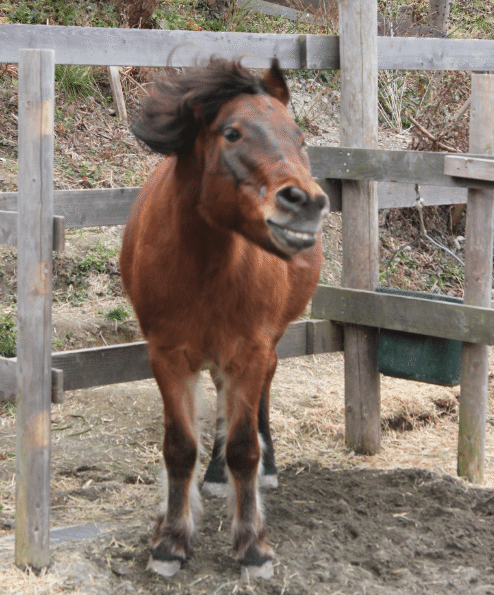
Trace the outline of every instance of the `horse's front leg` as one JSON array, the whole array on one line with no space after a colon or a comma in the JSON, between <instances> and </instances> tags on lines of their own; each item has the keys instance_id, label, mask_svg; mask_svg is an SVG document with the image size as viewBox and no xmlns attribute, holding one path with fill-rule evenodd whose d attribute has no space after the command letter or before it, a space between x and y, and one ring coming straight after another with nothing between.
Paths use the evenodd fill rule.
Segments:
<instances>
[{"instance_id":1,"label":"horse's front leg","mask_svg":"<svg viewBox=\"0 0 494 595\"><path fill-rule=\"evenodd\" d=\"M224 370L226 383L225 390L226 435L225 450L225 459L230 480L233 485L233 520L232 527L234 548L238 559L242 566L242 573L251 577L258 576L269 578L273 573L272 560L275 554L265 541L265 528L258 485L258 469L261 458L261 448L258 438L258 416L260 396L269 365L269 357L261 354L256 350L251 350L230 363Z\"/></svg>"},{"instance_id":2,"label":"horse's front leg","mask_svg":"<svg viewBox=\"0 0 494 595\"><path fill-rule=\"evenodd\" d=\"M189 361L182 350L166 350L153 347L151 341L149 346L151 366L162 395L164 406L164 439L163 448L166 470L167 493L163 512L159 517L151 544L151 556L147 567L165 576L173 576L190 555L195 532L196 518L200 511L200 501L197 486L196 468L198 456L198 443L195 413L195 389L199 372L191 370Z\"/></svg>"}]
</instances>

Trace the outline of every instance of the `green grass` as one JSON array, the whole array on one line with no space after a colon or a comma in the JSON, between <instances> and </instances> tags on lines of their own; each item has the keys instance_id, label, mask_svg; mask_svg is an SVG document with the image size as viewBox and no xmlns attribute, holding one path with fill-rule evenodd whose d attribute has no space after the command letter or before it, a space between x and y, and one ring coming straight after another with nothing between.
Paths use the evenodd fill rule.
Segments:
<instances>
[{"instance_id":1,"label":"green grass","mask_svg":"<svg viewBox=\"0 0 494 595\"><path fill-rule=\"evenodd\" d=\"M17 328L16 322L12 314L0 314L0 356L5 357L16 357L16 350Z\"/></svg>"},{"instance_id":2,"label":"green grass","mask_svg":"<svg viewBox=\"0 0 494 595\"><path fill-rule=\"evenodd\" d=\"M119 27L117 10L113 2L89 2L82 0L77 0L69 2L65 0L31 0L27 1L5 0L2 4L2 10L14 24L52 24L70 26Z\"/></svg>"},{"instance_id":3,"label":"green grass","mask_svg":"<svg viewBox=\"0 0 494 595\"><path fill-rule=\"evenodd\" d=\"M129 319L131 315L129 310L123 305L120 305L115 308L105 313L100 312L105 319L113 321L123 321Z\"/></svg>"},{"instance_id":4,"label":"green grass","mask_svg":"<svg viewBox=\"0 0 494 595\"><path fill-rule=\"evenodd\" d=\"M96 79L94 75L94 70L91 66L75 65L69 65L61 64L55 66L55 82L59 91L64 91L70 98L81 97L86 97L99 93Z\"/></svg>"},{"instance_id":5,"label":"green grass","mask_svg":"<svg viewBox=\"0 0 494 595\"><path fill-rule=\"evenodd\" d=\"M119 248L110 249L100 242L97 242L93 248L91 248L89 254L77 264L77 270L82 273L85 273L91 270L101 273L106 272L108 260L118 254Z\"/></svg>"}]
</instances>

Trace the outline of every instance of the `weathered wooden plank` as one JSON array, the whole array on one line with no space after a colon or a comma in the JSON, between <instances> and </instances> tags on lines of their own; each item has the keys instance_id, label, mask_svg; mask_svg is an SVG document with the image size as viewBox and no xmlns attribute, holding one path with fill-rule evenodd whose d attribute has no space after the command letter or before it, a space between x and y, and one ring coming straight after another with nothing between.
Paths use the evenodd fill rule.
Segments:
<instances>
[{"instance_id":1,"label":"weathered wooden plank","mask_svg":"<svg viewBox=\"0 0 494 595\"><path fill-rule=\"evenodd\" d=\"M485 158L476 158L469 156L445 155L444 164L444 172L446 175L464 178L490 181L494 181L494 160Z\"/></svg>"},{"instance_id":2,"label":"weathered wooden plank","mask_svg":"<svg viewBox=\"0 0 494 595\"><path fill-rule=\"evenodd\" d=\"M125 224L133 204L141 188L134 187L132 188L94 189L82 190L60 190L54 191L54 210L56 215L65 218L65 228L75 228L92 227ZM7 211L15 211L17 207L17 192L0 193L0 207Z\"/></svg>"},{"instance_id":3,"label":"weathered wooden plank","mask_svg":"<svg viewBox=\"0 0 494 595\"><path fill-rule=\"evenodd\" d=\"M127 112L122 88L119 68L115 66L108 66L107 70L109 78L111 91L114 103L117 118L123 121L127 121Z\"/></svg>"},{"instance_id":4,"label":"weathered wooden plank","mask_svg":"<svg viewBox=\"0 0 494 595\"><path fill-rule=\"evenodd\" d=\"M8 358L0 357L0 401L15 401L17 388L17 358ZM52 386L51 397L52 403L63 403L63 370L52 369L51 373L52 381Z\"/></svg>"},{"instance_id":5,"label":"weathered wooden plank","mask_svg":"<svg viewBox=\"0 0 494 595\"><path fill-rule=\"evenodd\" d=\"M63 216L67 228L76 228L118 225L125 224L136 197L140 188L123 188L119 189L63 190L54 192L55 200L55 212ZM378 203L379 209L390 208L400 208L414 206L416 199L416 193L414 184L392 182L378 183ZM427 206L455 204L467 204L467 189L435 186L420 185L420 194ZM330 211L335 212L341 211L341 180L318 178L317 180L329 197L330 201ZM10 212L17 210L17 192L0 193L0 205Z\"/></svg>"},{"instance_id":6,"label":"weathered wooden plank","mask_svg":"<svg viewBox=\"0 0 494 595\"><path fill-rule=\"evenodd\" d=\"M399 183L391 182L378 183L378 199L379 209L411 207L416 205L417 192L414 184ZM425 206L431 206L457 204L466 204L467 200L467 189L424 185L420 185L419 190L420 196L424 201Z\"/></svg>"},{"instance_id":7,"label":"weathered wooden plank","mask_svg":"<svg viewBox=\"0 0 494 595\"><path fill-rule=\"evenodd\" d=\"M125 224L133 204L141 188L131 188L94 189L82 190L59 190L54 192L54 204L55 214L65 217L65 227L70 228L80 228L87 227Z\"/></svg>"},{"instance_id":8,"label":"weathered wooden plank","mask_svg":"<svg viewBox=\"0 0 494 595\"><path fill-rule=\"evenodd\" d=\"M339 351L343 351L344 347L343 342L343 326L328 320L312 320L307 322L307 354L314 354L334 352Z\"/></svg>"},{"instance_id":9,"label":"weathered wooden plank","mask_svg":"<svg viewBox=\"0 0 494 595\"><path fill-rule=\"evenodd\" d=\"M0 211L0 244L12 246L17 246L17 213L10 211ZM53 216L53 250L63 250L65 243L65 231L64 218L59 216Z\"/></svg>"},{"instance_id":10,"label":"weathered wooden plank","mask_svg":"<svg viewBox=\"0 0 494 595\"><path fill-rule=\"evenodd\" d=\"M10 358L0 357L0 391L7 393L16 393L17 387L17 358Z\"/></svg>"},{"instance_id":11,"label":"weathered wooden plank","mask_svg":"<svg viewBox=\"0 0 494 595\"><path fill-rule=\"evenodd\" d=\"M452 176L445 174L445 159L450 157L443 153L412 151L401 151L365 148L331 147L308 147L308 154L310 162L312 176L319 178L334 178L352 180L372 180L380 182L398 182L423 185L436 185L444 187L467 188L494 188L494 182ZM467 155L470 159L487 158L477 155Z\"/></svg>"},{"instance_id":12,"label":"weathered wooden plank","mask_svg":"<svg viewBox=\"0 0 494 595\"><path fill-rule=\"evenodd\" d=\"M54 108L54 50L22 50L19 57L19 185L17 260L18 276L16 452L16 500L15 561L18 566L40 569L49 565L50 450L50 420L52 375L51 370L51 336L52 266L51 253L53 245L53 130Z\"/></svg>"},{"instance_id":13,"label":"weathered wooden plank","mask_svg":"<svg viewBox=\"0 0 494 595\"><path fill-rule=\"evenodd\" d=\"M271 56L277 56L283 68L339 69L339 38L335 36L280 34L260 34L242 33L145 30L130 29L67 27L39 25L0 25L0 62L17 63L19 48L52 48L56 50L56 63L116 66L165 66L171 49L177 47L173 61L174 66L192 66L198 57L202 59L212 54L230 57L246 54L245 63L248 67L268 67ZM461 70L485 71L494 69L494 40L474 40L378 37L378 69ZM166 49L162 52L156 51L156 47Z\"/></svg>"},{"instance_id":14,"label":"weathered wooden plank","mask_svg":"<svg viewBox=\"0 0 494 595\"><path fill-rule=\"evenodd\" d=\"M468 70L481 71L494 69L494 41L488 40L448 39L413 37L377 37L377 65L379 70ZM339 53L335 49L331 36L307 36L307 67L313 69L340 69Z\"/></svg>"},{"instance_id":15,"label":"weathered wooden plank","mask_svg":"<svg viewBox=\"0 0 494 595\"><path fill-rule=\"evenodd\" d=\"M149 362L147 342L137 342L128 344L60 352L56 352L52 354L53 367L62 370L64 374L63 387L65 391L146 379L153 377Z\"/></svg>"},{"instance_id":16,"label":"weathered wooden plank","mask_svg":"<svg viewBox=\"0 0 494 595\"><path fill-rule=\"evenodd\" d=\"M326 70L336 70L340 69L340 40L339 36L311 35L306 35L307 61L307 68L315 70L323 69Z\"/></svg>"},{"instance_id":17,"label":"weathered wooden plank","mask_svg":"<svg viewBox=\"0 0 494 595\"><path fill-rule=\"evenodd\" d=\"M484 475L486 412L488 391L489 353L487 345L463 343L459 417L458 474L475 483L482 483ZM492 290L494 193L492 190L478 190L470 189L468 193L466 233L465 234L465 278L464 303L470 306L490 307ZM494 75L472 75L472 84L469 151L473 153L484 153L494 156Z\"/></svg>"},{"instance_id":18,"label":"weathered wooden plank","mask_svg":"<svg viewBox=\"0 0 494 595\"><path fill-rule=\"evenodd\" d=\"M192 66L214 54L223 57L238 57L245 54L244 64L248 67L259 68L269 67L271 57L278 57L283 68L307 68L306 57L306 38L295 34L233 33L223 32L167 30L67 27L40 25L0 25L0 62L17 63L19 48L51 48L55 49L56 63L113 66L142 66L155 67L166 66L173 50L170 63L174 66Z\"/></svg>"},{"instance_id":19,"label":"weathered wooden plank","mask_svg":"<svg viewBox=\"0 0 494 595\"><path fill-rule=\"evenodd\" d=\"M284 335L278 343L276 351L279 359L298 356L307 354L307 338L306 321L297 321L290 324Z\"/></svg>"},{"instance_id":20,"label":"weathered wooden plank","mask_svg":"<svg viewBox=\"0 0 494 595\"><path fill-rule=\"evenodd\" d=\"M319 285L313 297L312 308L314 316L342 323L351 323L402 331L475 343L494 345L494 310L484 307L478 307L405 297L367 291L333 287Z\"/></svg>"},{"instance_id":21,"label":"weathered wooden plank","mask_svg":"<svg viewBox=\"0 0 494 595\"><path fill-rule=\"evenodd\" d=\"M347 0L339 4L341 80L341 111L340 122L341 146L361 149L376 148L378 126L377 107L377 0ZM375 454L380 448L380 379L377 367L377 330L346 324L344 332L345 368L345 439L347 446L360 453ZM343 249L342 286L367 290L374 289L378 281L378 242L379 238L378 217L377 183L365 180L342 180L342 245ZM343 164L348 157L342 152ZM324 175L319 177L340 177Z\"/></svg>"},{"instance_id":22,"label":"weathered wooden plank","mask_svg":"<svg viewBox=\"0 0 494 595\"><path fill-rule=\"evenodd\" d=\"M63 391L73 390L117 383L148 379L153 377L149 362L148 350L146 341L136 343L52 353L52 367L63 371ZM339 346L334 336L338 336L339 330L332 331L326 321L296 321L290 325L278 345L277 352L280 359L321 352L337 350ZM314 326L312 333L315 342L307 347L308 325Z\"/></svg>"},{"instance_id":23,"label":"weathered wooden plank","mask_svg":"<svg viewBox=\"0 0 494 595\"><path fill-rule=\"evenodd\" d=\"M378 69L409 70L465 70L482 71L494 69L494 40L467 39L398 37L379 37L378 42Z\"/></svg>"}]
</instances>

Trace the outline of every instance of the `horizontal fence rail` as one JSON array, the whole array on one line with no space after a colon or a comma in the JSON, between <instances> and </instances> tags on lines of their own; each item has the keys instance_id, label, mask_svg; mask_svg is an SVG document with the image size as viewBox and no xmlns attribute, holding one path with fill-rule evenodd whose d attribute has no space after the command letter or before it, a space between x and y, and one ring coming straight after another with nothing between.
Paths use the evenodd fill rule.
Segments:
<instances>
[{"instance_id":1,"label":"horizontal fence rail","mask_svg":"<svg viewBox=\"0 0 494 595\"><path fill-rule=\"evenodd\" d=\"M190 66L212 54L224 57L245 56L244 64L248 67L264 68L269 66L271 57L277 57L282 67L292 69L340 69L339 36L283 34L174 31L107 28L65 27L42 25L0 25L0 63L18 63L20 48L55 49L55 63L114 66L138 66L159 67L166 66L171 52L175 50L170 64L174 66ZM494 40L472 40L417 38L401 38L379 37L378 42L378 69L459 70L487 71L494 70Z\"/></svg>"},{"instance_id":2,"label":"horizontal fence rail","mask_svg":"<svg viewBox=\"0 0 494 595\"><path fill-rule=\"evenodd\" d=\"M65 191L54 191L54 203L55 213L65 219L65 229L120 225L125 224L135 199L141 188L125 188L121 189L105 189ZM416 204L417 194L413 184L395 183L378 183L378 191L379 209L412 207ZM420 195L426 206L432 206L458 204L467 204L467 188L438 187L432 186L420 186ZM337 180L317 179L319 183L330 198L330 208L332 212L341 212L341 183ZM0 193L0 204L5 211L16 210L17 193ZM5 235L1 234L2 225L2 213L0 210L0 244L15 245L10 241L7 226Z\"/></svg>"},{"instance_id":3,"label":"horizontal fence rail","mask_svg":"<svg viewBox=\"0 0 494 595\"><path fill-rule=\"evenodd\" d=\"M12 246L17 246L18 232L17 212L14 211L0 210L0 244ZM52 249L56 251L60 251L64 249L65 245L65 221L63 216L53 216L53 244Z\"/></svg>"},{"instance_id":4,"label":"horizontal fence rail","mask_svg":"<svg viewBox=\"0 0 494 595\"><path fill-rule=\"evenodd\" d=\"M444 173L450 176L455 176L461 178L465 178L488 181L494 182L494 159L486 156L479 158L474 158L470 155L446 155L444 163Z\"/></svg>"},{"instance_id":5,"label":"horizontal fence rail","mask_svg":"<svg viewBox=\"0 0 494 595\"><path fill-rule=\"evenodd\" d=\"M52 363L53 401L61 402L60 390L73 390L124 382L135 381L154 378L151 370L146 341L133 343L52 353ZM292 322L277 346L277 354L280 359L299 356L338 351L343 350L342 327L327 320L312 320ZM16 374L17 362L16 358L0 358L0 391L11 394L16 392Z\"/></svg>"},{"instance_id":6,"label":"horizontal fence rail","mask_svg":"<svg viewBox=\"0 0 494 595\"><path fill-rule=\"evenodd\" d=\"M318 178L333 178L353 180L366 180L382 182L396 182L425 185L435 185L445 187L468 188L494 188L494 181L458 177L457 170L453 177L444 173L445 167L445 160L449 160L450 156L443 153L415 151L372 149L359 149L339 147L309 146L308 151L312 175ZM470 155L461 156L471 162L490 161L494 163L494 157Z\"/></svg>"},{"instance_id":7,"label":"horizontal fence rail","mask_svg":"<svg viewBox=\"0 0 494 595\"><path fill-rule=\"evenodd\" d=\"M379 181L378 190L379 209L414 206L417 196L414 185L420 184L420 194L427 206L450 204L464 204L467 200L467 188L494 188L494 181L474 179L474 175L489 175L489 162L494 168L494 160L484 156L480 159L474 155L454 156L431 152L399 151L372 149L352 149L337 147L308 147L312 173L330 196L331 211L341 211L341 179L373 180ZM54 190L54 208L56 215L65 218L65 228L78 228L125 224L133 203L141 188L114 188L104 189ZM17 192L0 192L0 209L4 211L17 211ZM9 237L9 223L4 221L0 210L0 242ZM473 178L456 177L460 172ZM455 175L445 174L445 169Z\"/></svg>"},{"instance_id":8,"label":"horizontal fence rail","mask_svg":"<svg viewBox=\"0 0 494 595\"><path fill-rule=\"evenodd\" d=\"M342 323L349 323L457 340L472 343L494 345L494 309L407 297L367 291L319 285L312 299L312 316Z\"/></svg>"}]
</instances>

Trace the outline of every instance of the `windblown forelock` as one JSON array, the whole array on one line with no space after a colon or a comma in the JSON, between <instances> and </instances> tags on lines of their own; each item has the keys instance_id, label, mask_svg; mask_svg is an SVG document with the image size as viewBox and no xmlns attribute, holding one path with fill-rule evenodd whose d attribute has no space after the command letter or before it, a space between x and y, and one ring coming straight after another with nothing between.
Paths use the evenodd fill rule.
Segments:
<instances>
[{"instance_id":1,"label":"windblown forelock","mask_svg":"<svg viewBox=\"0 0 494 595\"><path fill-rule=\"evenodd\" d=\"M223 104L241 94L265 94L260 80L241 65L239 60L227 60L213 57L205 66L191 68L181 75L172 69L168 69L164 76L155 83L151 92L144 100L140 119L133 123L132 130L136 137L143 141L154 151L164 154L186 154L191 151L200 128L204 125L210 125L216 117Z\"/></svg>"}]
</instances>

